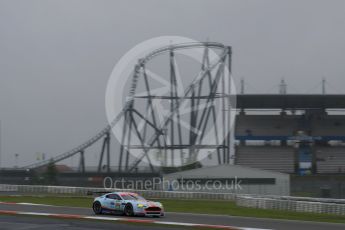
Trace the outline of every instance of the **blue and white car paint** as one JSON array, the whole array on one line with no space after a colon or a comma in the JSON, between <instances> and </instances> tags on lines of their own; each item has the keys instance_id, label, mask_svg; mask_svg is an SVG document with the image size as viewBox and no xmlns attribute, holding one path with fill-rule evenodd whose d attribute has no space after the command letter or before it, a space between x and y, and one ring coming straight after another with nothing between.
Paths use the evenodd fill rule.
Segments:
<instances>
[{"instance_id":1,"label":"blue and white car paint","mask_svg":"<svg viewBox=\"0 0 345 230\"><path fill-rule=\"evenodd\" d=\"M127 216L158 216L156 217L164 216L164 209L162 203L158 202L149 201L135 193L127 192L114 192L112 193L108 193L101 196L95 198L93 204L93 210L95 214L112 213L123 214Z\"/></svg>"}]
</instances>

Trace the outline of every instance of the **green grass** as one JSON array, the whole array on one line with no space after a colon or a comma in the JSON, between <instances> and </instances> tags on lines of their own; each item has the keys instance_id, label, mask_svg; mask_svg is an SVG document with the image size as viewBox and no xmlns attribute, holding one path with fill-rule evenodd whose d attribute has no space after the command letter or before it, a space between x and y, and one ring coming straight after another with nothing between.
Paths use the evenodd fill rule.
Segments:
<instances>
[{"instance_id":1,"label":"green grass","mask_svg":"<svg viewBox=\"0 0 345 230\"><path fill-rule=\"evenodd\" d=\"M154 199L162 202L167 212L186 212L193 213L216 214L262 218L285 219L294 220L317 221L322 222L345 223L345 218L342 216L323 214L305 213L301 213L273 210L266 210L250 208L238 207L233 201L221 201L199 200L182 200L160 199ZM83 207L91 208L93 198L87 197L58 197L48 196L44 197L28 196L0 196L0 201L7 202L22 202L46 204L62 206Z\"/></svg>"},{"instance_id":2,"label":"green grass","mask_svg":"<svg viewBox=\"0 0 345 230\"><path fill-rule=\"evenodd\" d=\"M177 212L203 213L208 214L218 214L236 216L254 217L261 218L285 219L294 220L317 221L322 222L345 223L345 219L344 216L321 214L294 212L283 211L273 210L267 210L241 207L237 206L234 202L230 201L216 201L194 200L187 200L183 201L179 200L162 200L162 202L168 211Z\"/></svg>"},{"instance_id":3,"label":"green grass","mask_svg":"<svg viewBox=\"0 0 345 230\"><path fill-rule=\"evenodd\" d=\"M86 197L69 197L49 196L0 196L0 201L5 202L24 202L31 203L44 204L61 206L82 207L91 207L93 199L94 198Z\"/></svg>"}]
</instances>

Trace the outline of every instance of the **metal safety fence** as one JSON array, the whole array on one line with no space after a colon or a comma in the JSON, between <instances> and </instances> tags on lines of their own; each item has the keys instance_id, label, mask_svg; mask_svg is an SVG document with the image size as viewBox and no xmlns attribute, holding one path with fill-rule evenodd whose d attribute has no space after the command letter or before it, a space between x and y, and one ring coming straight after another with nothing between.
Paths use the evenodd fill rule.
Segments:
<instances>
[{"instance_id":1,"label":"metal safety fence","mask_svg":"<svg viewBox=\"0 0 345 230\"><path fill-rule=\"evenodd\" d=\"M27 185L20 185L0 184L0 192L14 192L19 193L42 194L61 194L78 196L82 196L89 195L92 193L103 192L122 191L125 189L109 189L90 187L78 187L56 186ZM124 191L131 191L138 193L146 197L156 198L185 199L199 199L222 200L235 200L237 194L229 193L217 193L195 192L172 191L154 190L128 190L128 189Z\"/></svg>"},{"instance_id":2,"label":"metal safety fence","mask_svg":"<svg viewBox=\"0 0 345 230\"><path fill-rule=\"evenodd\" d=\"M236 196L236 204L239 206L253 208L265 209L272 210L281 210L295 212L304 212L326 214L345 215L345 204L328 202L322 202L322 199L317 200L317 198L314 198L313 201L308 201L293 199L292 197L288 197L291 199L275 198L260 197L246 196L241 196Z\"/></svg>"}]
</instances>

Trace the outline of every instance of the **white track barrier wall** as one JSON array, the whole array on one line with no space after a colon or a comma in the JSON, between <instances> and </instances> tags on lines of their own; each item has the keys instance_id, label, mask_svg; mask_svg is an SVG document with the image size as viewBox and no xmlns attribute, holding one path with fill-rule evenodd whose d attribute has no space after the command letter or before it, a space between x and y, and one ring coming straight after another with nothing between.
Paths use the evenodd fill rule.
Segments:
<instances>
[{"instance_id":1,"label":"white track barrier wall","mask_svg":"<svg viewBox=\"0 0 345 230\"><path fill-rule=\"evenodd\" d=\"M280 196L259 196L230 193L217 193L195 192L162 191L158 190L125 190L136 192L145 197L158 198L183 199L198 199L221 200L228 200L235 201L238 206L263 209L282 210L296 212L304 212L317 213L341 215L345 215L345 199L334 199L312 198L302 197ZM89 195L90 192L121 191L125 191L118 189L105 190L104 188L84 187L49 186L31 185L18 185L0 184L0 192L10 192L24 194L35 194L39 195L50 194L55 194L79 196Z\"/></svg>"},{"instance_id":2,"label":"white track barrier wall","mask_svg":"<svg viewBox=\"0 0 345 230\"><path fill-rule=\"evenodd\" d=\"M138 193L145 197L158 198L165 198L188 199L200 199L223 200L235 200L237 194L229 193L215 193L193 192L165 191L159 190L135 190L113 189L109 189L90 187L77 187L55 186L26 185L18 185L0 184L0 192L14 192L18 193L39 194L62 194L67 195L82 196L89 195L90 192L102 192L109 191L107 192L118 191L130 191Z\"/></svg>"},{"instance_id":3,"label":"white track barrier wall","mask_svg":"<svg viewBox=\"0 0 345 230\"><path fill-rule=\"evenodd\" d=\"M306 212L328 214L345 215L345 204L337 203L331 203L321 202L322 199L319 199L319 201L301 201L293 199L277 199L260 197L242 196L238 196L236 199L236 204L239 206L245 207L265 209L282 210L294 212Z\"/></svg>"}]
</instances>

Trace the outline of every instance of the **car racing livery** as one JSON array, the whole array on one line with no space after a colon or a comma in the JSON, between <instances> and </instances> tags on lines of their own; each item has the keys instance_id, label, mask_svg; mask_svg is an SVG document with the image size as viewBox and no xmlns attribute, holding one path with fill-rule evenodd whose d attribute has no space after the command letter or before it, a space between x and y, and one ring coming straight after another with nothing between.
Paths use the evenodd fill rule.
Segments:
<instances>
[{"instance_id":1,"label":"car racing livery","mask_svg":"<svg viewBox=\"0 0 345 230\"><path fill-rule=\"evenodd\" d=\"M115 192L111 193L108 193L101 196L95 198L93 204L93 210L95 214L110 213L114 213L123 214L127 216L155 216L157 217L164 216L164 210L162 204L158 202L149 201L135 193L127 192Z\"/></svg>"}]
</instances>

